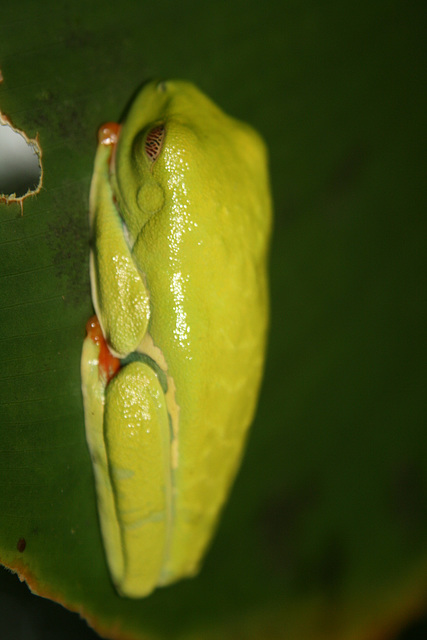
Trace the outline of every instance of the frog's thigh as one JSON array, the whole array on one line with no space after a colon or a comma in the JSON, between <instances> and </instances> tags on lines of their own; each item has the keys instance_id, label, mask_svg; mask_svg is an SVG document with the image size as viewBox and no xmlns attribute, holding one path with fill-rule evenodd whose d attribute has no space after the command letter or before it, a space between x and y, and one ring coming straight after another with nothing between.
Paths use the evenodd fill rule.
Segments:
<instances>
[{"instance_id":1,"label":"frog's thigh","mask_svg":"<svg viewBox=\"0 0 427 640\"><path fill-rule=\"evenodd\" d=\"M123 567L121 575L114 577L119 591L129 597L143 597L156 587L165 559L171 512L170 433L164 394L156 375L148 365L140 362L133 362L124 367L107 387L104 420L105 441L110 475L116 508L116 515L121 537L121 544L116 553L123 555L123 561L110 563Z\"/></svg>"}]
</instances>

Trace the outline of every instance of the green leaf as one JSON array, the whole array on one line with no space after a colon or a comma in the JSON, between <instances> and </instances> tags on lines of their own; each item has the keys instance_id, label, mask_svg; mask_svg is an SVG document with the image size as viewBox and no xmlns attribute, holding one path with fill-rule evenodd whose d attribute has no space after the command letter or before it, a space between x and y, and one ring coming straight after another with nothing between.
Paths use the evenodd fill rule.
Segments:
<instances>
[{"instance_id":1,"label":"green leaf","mask_svg":"<svg viewBox=\"0 0 427 640\"><path fill-rule=\"evenodd\" d=\"M0 111L31 139L37 136L42 153L43 183L40 192L20 203L0 204L0 560L19 574L33 591L80 613L99 633L109 638L208 640L239 638L349 639L396 631L425 604L427 581L427 475L425 367L426 358L425 171L425 60L420 6L377 1L354 5L223 0L214 3L178 2L32 2L22 0L2 6ZM88 192L99 124L119 120L140 83L151 77L183 77L196 83L228 112L251 123L265 136L270 150L276 221L272 250L272 327L264 389L245 460L201 575L135 602L118 597L110 583L99 532L91 464L85 440L79 370L81 346L91 308L88 272Z\"/></svg>"}]
</instances>

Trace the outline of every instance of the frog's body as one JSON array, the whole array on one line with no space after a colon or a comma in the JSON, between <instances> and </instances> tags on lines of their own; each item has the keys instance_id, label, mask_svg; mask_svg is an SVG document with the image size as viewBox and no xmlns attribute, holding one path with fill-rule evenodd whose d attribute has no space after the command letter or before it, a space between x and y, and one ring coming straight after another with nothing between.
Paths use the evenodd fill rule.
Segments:
<instances>
[{"instance_id":1,"label":"frog's body","mask_svg":"<svg viewBox=\"0 0 427 640\"><path fill-rule=\"evenodd\" d=\"M154 587L196 573L239 464L246 433L254 413L264 361L268 309L266 263L271 214L265 151L262 141L251 128L225 115L193 86L184 82L149 83L137 98L121 131L111 166L108 146L99 145L91 194L91 216L94 235L91 276L95 308L109 348L118 358L131 358L107 387L96 376L96 345L87 338L82 365L86 425L95 468L102 529L110 567L117 589L129 597L146 596ZM125 226L124 230L111 195L116 199Z\"/></svg>"}]
</instances>

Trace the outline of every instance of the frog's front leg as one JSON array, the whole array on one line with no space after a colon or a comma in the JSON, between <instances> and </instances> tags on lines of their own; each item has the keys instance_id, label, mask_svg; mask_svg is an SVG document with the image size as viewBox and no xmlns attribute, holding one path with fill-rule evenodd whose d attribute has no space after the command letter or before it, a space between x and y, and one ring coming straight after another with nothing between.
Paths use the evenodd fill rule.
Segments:
<instances>
[{"instance_id":1,"label":"frog's front leg","mask_svg":"<svg viewBox=\"0 0 427 640\"><path fill-rule=\"evenodd\" d=\"M99 515L109 568L117 590L126 597L142 597L148 595L159 583L168 552L172 512L172 487L170 457L170 431L164 391L154 370L146 362L135 361L125 365L109 383L103 375L99 376L99 360L100 346L88 335L83 349L82 372L86 393L84 398L87 436L95 473Z\"/></svg>"},{"instance_id":2,"label":"frog's front leg","mask_svg":"<svg viewBox=\"0 0 427 640\"><path fill-rule=\"evenodd\" d=\"M146 332L150 316L150 308L149 295L140 272L135 264L130 247L131 240L128 236L127 230L117 208L110 181L110 165L114 145L109 141L109 146L103 143L98 145L90 197L90 219L92 235L92 243L90 259L90 272L93 304L105 338L111 351L119 357L123 357L136 350ZM105 132L105 127L99 131Z\"/></svg>"}]
</instances>

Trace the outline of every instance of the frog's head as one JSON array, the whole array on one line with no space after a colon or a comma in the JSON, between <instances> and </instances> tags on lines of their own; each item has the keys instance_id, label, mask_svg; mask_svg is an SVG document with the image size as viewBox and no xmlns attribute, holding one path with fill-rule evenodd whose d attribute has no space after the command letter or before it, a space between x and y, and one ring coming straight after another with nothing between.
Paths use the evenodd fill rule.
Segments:
<instances>
[{"instance_id":1,"label":"frog's head","mask_svg":"<svg viewBox=\"0 0 427 640\"><path fill-rule=\"evenodd\" d=\"M212 173L218 178L217 183L229 184L235 169L239 176L241 164L253 165L254 174L253 183L257 183L259 167L265 165L265 150L263 142L251 128L233 119L220 110L212 101L189 82L175 80L166 82L152 81L146 85L133 104L120 131L112 165L112 187L123 219L130 233L130 243L135 242L141 230L152 216L166 207L169 215L174 215L174 200L179 192L181 200L189 201L196 194L206 192Z\"/></svg>"},{"instance_id":2,"label":"frog's head","mask_svg":"<svg viewBox=\"0 0 427 640\"><path fill-rule=\"evenodd\" d=\"M125 125L121 129L112 164L112 187L123 219L130 233L131 243L135 241L139 233L149 219L163 208L171 190L169 182L171 175L177 176L176 165L194 146L194 122L190 128L190 115L184 104L183 94L193 89L188 83L178 82L162 82L154 81L147 84L138 97L127 116Z\"/></svg>"}]
</instances>

